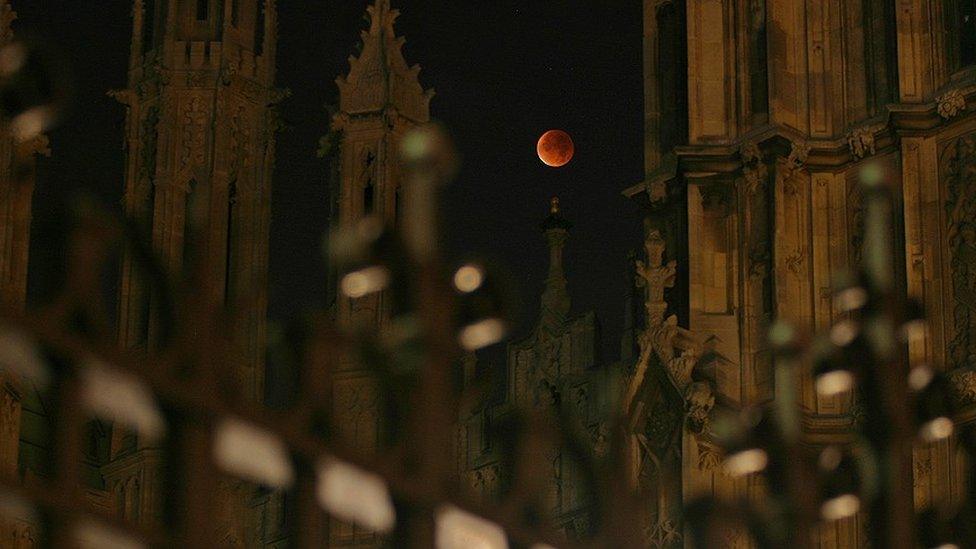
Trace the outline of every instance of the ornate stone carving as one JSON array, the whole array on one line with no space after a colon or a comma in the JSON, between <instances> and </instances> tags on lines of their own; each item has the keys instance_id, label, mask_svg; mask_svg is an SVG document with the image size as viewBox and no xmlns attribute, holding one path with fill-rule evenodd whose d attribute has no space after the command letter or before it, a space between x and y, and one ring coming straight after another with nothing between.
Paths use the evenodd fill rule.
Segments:
<instances>
[{"instance_id":1,"label":"ornate stone carving","mask_svg":"<svg viewBox=\"0 0 976 549\"><path fill-rule=\"evenodd\" d=\"M749 253L749 278L755 281L760 280L765 280L769 275L770 268L769 265L771 260L768 243L765 240L754 243Z\"/></svg>"},{"instance_id":2,"label":"ornate stone carving","mask_svg":"<svg viewBox=\"0 0 976 549\"><path fill-rule=\"evenodd\" d=\"M913 485L916 489L920 485L922 480L930 475L933 469L933 465L930 456L916 454L913 463Z\"/></svg>"},{"instance_id":3,"label":"ornate stone carving","mask_svg":"<svg viewBox=\"0 0 976 549\"><path fill-rule=\"evenodd\" d=\"M239 105L231 119L231 150L234 156L234 162L233 169L238 170L249 167L253 164L253 159L251 155L252 133L252 129L247 116L248 112L244 105Z\"/></svg>"},{"instance_id":4,"label":"ornate stone carving","mask_svg":"<svg viewBox=\"0 0 976 549\"><path fill-rule=\"evenodd\" d=\"M212 71L190 71L186 73L186 81L187 87L194 88L209 88L213 83L214 77Z\"/></svg>"},{"instance_id":5,"label":"ornate stone carving","mask_svg":"<svg viewBox=\"0 0 976 549\"><path fill-rule=\"evenodd\" d=\"M542 410L554 410L558 405L560 401L560 394L558 388L548 380L543 378L538 380L535 386L533 401L535 408Z\"/></svg>"},{"instance_id":6,"label":"ornate stone carving","mask_svg":"<svg viewBox=\"0 0 976 549\"><path fill-rule=\"evenodd\" d=\"M805 164L808 158L811 148L809 144L803 141L795 141L791 143L791 151L786 161L787 167L793 170L798 170Z\"/></svg>"},{"instance_id":7,"label":"ornate stone carving","mask_svg":"<svg viewBox=\"0 0 976 549\"><path fill-rule=\"evenodd\" d=\"M645 448L652 451L659 457L667 451L673 440L676 425L680 424L680 415L675 408L662 400L656 403L647 415L642 434L641 441Z\"/></svg>"},{"instance_id":8,"label":"ornate stone carving","mask_svg":"<svg viewBox=\"0 0 976 549\"><path fill-rule=\"evenodd\" d=\"M967 407L976 404L976 370L967 367L954 370L948 374L950 390L950 395L956 407L961 408Z\"/></svg>"},{"instance_id":9,"label":"ornate stone carving","mask_svg":"<svg viewBox=\"0 0 976 549\"><path fill-rule=\"evenodd\" d=\"M580 421L585 423L589 416L590 402L589 387L586 385L581 385L574 388L574 396L575 412Z\"/></svg>"},{"instance_id":10,"label":"ornate stone carving","mask_svg":"<svg viewBox=\"0 0 976 549\"><path fill-rule=\"evenodd\" d=\"M145 187L151 186L155 178L157 153L159 113L158 107L152 106L147 109L147 111L140 124L140 136L141 146L139 165L138 186Z\"/></svg>"},{"instance_id":11,"label":"ornate stone carving","mask_svg":"<svg viewBox=\"0 0 976 549\"><path fill-rule=\"evenodd\" d=\"M697 437L696 442L698 457L698 468L702 471L711 471L716 469L721 461L722 457L721 449L716 445L711 442L706 440L701 437Z\"/></svg>"},{"instance_id":12,"label":"ornate stone carving","mask_svg":"<svg viewBox=\"0 0 976 549\"><path fill-rule=\"evenodd\" d=\"M181 117L181 141L180 166L183 170L203 164L205 157L207 114L207 107L203 98L198 96L184 104Z\"/></svg>"},{"instance_id":13,"label":"ornate stone carving","mask_svg":"<svg viewBox=\"0 0 976 549\"><path fill-rule=\"evenodd\" d=\"M728 185L718 182L699 185L699 193L701 197L703 211L711 215L722 217L729 215L733 200L733 195L732 188Z\"/></svg>"},{"instance_id":14,"label":"ornate stone carving","mask_svg":"<svg viewBox=\"0 0 976 549\"><path fill-rule=\"evenodd\" d=\"M951 305L952 317L952 329L948 352L951 363L954 367L976 366L976 183L976 133L957 138L942 152L941 169L946 195L945 209L948 228L946 239L950 253L951 286L954 299Z\"/></svg>"},{"instance_id":15,"label":"ornate stone carving","mask_svg":"<svg viewBox=\"0 0 976 549\"><path fill-rule=\"evenodd\" d=\"M697 435L704 433L708 425L708 419L711 411L715 404L715 396L709 384L705 382L694 382L689 385L685 395L685 405L687 421L689 429Z\"/></svg>"},{"instance_id":16,"label":"ornate stone carving","mask_svg":"<svg viewBox=\"0 0 976 549\"><path fill-rule=\"evenodd\" d=\"M667 547L671 547L681 542L682 536L677 526L670 520L662 519L645 529L645 541L648 546L657 549L663 549Z\"/></svg>"},{"instance_id":17,"label":"ornate stone carving","mask_svg":"<svg viewBox=\"0 0 976 549\"><path fill-rule=\"evenodd\" d=\"M237 63L233 62L226 62L221 66L219 78L222 84L226 86L230 85L234 79L234 78L239 72L239 67Z\"/></svg>"},{"instance_id":18,"label":"ornate stone carving","mask_svg":"<svg viewBox=\"0 0 976 549\"><path fill-rule=\"evenodd\" d=\"M742 170L746 185L747 192L751 194L759 192L765 188L768 176L768 169L762 157L762 153L758 146L753 142L744 142L740 149L740 154L743 165Z\"/></svg>"},{"instance_id":19,"label":"ornate stone carving","mask_svg":"<svg viewBox=\"0 0 976 549\"><path fill-rule=\"evenodd\" d=\"M636 260L637 286L644 289L646 319L648 326L659 324L664 320L664 315L667 309L667 304L664 299L664 290L674 286L676 273L676 261L674 260L664 263L663 258L666 248L666 243L659 231L645 224L646 236L644 245L647 261Z\"/></svg>"},{"instance_id":20,"label":"ornate stone carving","mask_svg":"<svg viewBox=\"0 0 976 549\"><path fill-rule=\"evenodd\" d=\"M135 86L135 95L141 98L145 98L151 96L161 93L162 88L170 83L171 79L171 72L157 63L147 66L144 74L142 78Z\"/></svg>"},{"instance_id":21,"label":"ornate stone carving","mask_svg":"<svg viewBox=\"0 0 976 549\"><path fill-rule=\"evenodd\" d=\"M801 275L804 262L804 255L803 250L797 248L791 255L787 257L785 262L788 269L795 275L799 276Z\"/></svg>"},{"instance_id":22,"label":"ornate stone carving","mask_svg":"<svg viewBox=\"0 0 976 549\"><path fill-rule=\"evenodd\" d=\"M606 456L609 450L610 444L610 426L605 422L601 422L593 428L591 434L594 455L599 458L602 458Z\"/></svg>"},{"instance_id":23,"label":"ornate stone carving","mask_svg":"<svg viewBox=\"0 0 976 549\"><path fill-rule=\"evenodd\" d=\"M676 264L674 260L664 263L664 255L666 244L659 232L648 224L646 228L645 246L646 260L637 260L635 264L638 286L644 288L645 296L646 329L638 338L640 349L636 375L644 375L640 372L645 370L652 356L656 356L664 367L675 388L683 395L691 383L691 374L701 355L701 350L694 346L678 347L678 339L683 330L677 324L677 318L673 315L665 319L667 304L664 298L664 290L673 286L676 272Z\"/></svg>"},{"instance_id":24,"label":"ornate stone carving","mask_svg":"<svg viewBox=\"0 0 976 549\"><path fill-rule=\"evenodd\" d=\"M795 141L791 143L791 151L787 158L782 162L780 170L778 172L780 181L782 182L784 190L790 196L797 194L798 190L793 180L796 173L802 169L808 157L811 148L809 144L803 141Z\"/></svg>"},{"instance_id":25,"label":"ornate stone carving","mask_svg":"<svg viewBox=\"0 0 976 549\"><path fill-rule=\"evenodd\" d=\"M492 497L497 495L499 484L499 468L498 464L491 464L469 472L469 481L472 489L479 495L483 497Z\"/></svg>"},{"instance_id":26,"label":"ornate stone carving","mask_svg":"<svg viewBox=\"0 0 976 549\"><path fill-rule=\"evenodd\" d=\"M848 135L847 139L850 150L853 156L858 159L875 154L876 150L875 141L875 128L872 126L862 126L852 129Z\"/></svg>"},{"instance_id":27,"label":"ornate stone carving","mask_svg":"<svg viewBox=\"0 0 976 549\"><path fill-rule=\"evenodd\" d=\"M953 89L936 98L938 112L941 117L948 120L956 116L967 108L965 97L959 89Z\"/></svg>"}]
</instances>

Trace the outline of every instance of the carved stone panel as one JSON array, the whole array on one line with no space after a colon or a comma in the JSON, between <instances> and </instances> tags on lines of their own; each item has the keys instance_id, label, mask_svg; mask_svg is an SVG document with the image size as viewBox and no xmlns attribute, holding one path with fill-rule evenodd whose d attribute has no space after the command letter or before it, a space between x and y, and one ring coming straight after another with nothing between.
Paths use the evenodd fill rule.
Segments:
<instances>
[{"instance_id":1,"label":"carved stone panel","mask_svg":"<svg viewBox=\"0 0 976 549\"><path fill-rule=\"evenodd\" d=\"M954 367L976 366L976 134L968 134L949 142L940 154L940 172L945 195L944 212L948 230L945 234L945 244L948 251L951 300L948 311L948 359Z\"/></svg>"}]
</instances>

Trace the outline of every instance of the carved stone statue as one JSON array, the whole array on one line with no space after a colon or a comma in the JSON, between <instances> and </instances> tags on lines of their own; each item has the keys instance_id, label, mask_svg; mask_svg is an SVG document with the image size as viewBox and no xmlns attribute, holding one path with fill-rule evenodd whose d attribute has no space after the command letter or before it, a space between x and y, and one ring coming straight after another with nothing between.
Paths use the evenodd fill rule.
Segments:
<instances>
[{"instance_id":1,"label":"carved stone statue","mask_svg":"<svg viewBox=\"0 0 976 549\"><path fill-rule=\"evenodd\" d=\"M672 260L664 264L663 259L666 248L666 243L658 230L650 228L648 219L645 223L646 238L644 244L647 259L635 261L637 276L637 285L645 290L645 307L648 326L660 324L667 309L667 305L664 299L664 289L673 287L676 275L676 261Z\"/></svg>"},{"instance_id":2,"label":"carved stone statue","mask_svg":"<svg viewBox=\"0 0 976 549\"><path fill-rule=\"evenodd\" d=\"M715 404L715 398L714 393L708 383L704 382L693 382L688 387L685 393L685 406L687 417L687 423L690 430L696 434L703 434L707 428L708 422L708 416Z\"/></svg>"}]
</instances>

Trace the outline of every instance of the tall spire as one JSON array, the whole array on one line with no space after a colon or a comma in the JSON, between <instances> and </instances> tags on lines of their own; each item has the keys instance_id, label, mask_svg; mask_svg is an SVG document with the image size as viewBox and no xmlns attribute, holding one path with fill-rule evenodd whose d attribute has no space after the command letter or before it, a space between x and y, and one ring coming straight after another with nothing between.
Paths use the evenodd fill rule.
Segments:
<instances>
[{"instance_id":1,"label":"tall spire","mask_svg":"<svg viewBox=\"0 0 976 549\"><path fill-rule=\"evenodd\" d=\"M560 215L560 205L558 197L553 197L550 201L550 212L541 225L546 237L550 254L549 272L545 284L545 288L542 296L541 319L541 325L552 325L564 322L569 311L571 303L566 288L566 281L563 268L563 248L572 224Z\"/></svg>"},{"instance_id":2,"label":"tall spire","mask_svg":"<svg viewBox=\"0 0 976 549\"><path fill-rule=\"evenodd\" d=\"M397 36L394 27L399 11L391 8L388 0L377 0L367 10L371 26L361 33L362 49L358 56L349 57L350 69L348 75L337 78L336 82L340 91L340 111L348 115L353 115L384 111L388 108L392 108L411 121L423 123L429 120L429 103L434 94L433 90L424 90L418 79L420 69L418 65L409 66L401 51L406 39Z\"/></svg>"}]
</instances>

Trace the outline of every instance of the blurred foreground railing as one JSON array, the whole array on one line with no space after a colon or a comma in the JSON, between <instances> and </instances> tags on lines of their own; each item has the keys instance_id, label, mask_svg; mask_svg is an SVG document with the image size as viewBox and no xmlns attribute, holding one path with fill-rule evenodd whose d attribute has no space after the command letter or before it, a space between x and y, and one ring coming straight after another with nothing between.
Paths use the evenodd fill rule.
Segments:
<instances>
[{"instance_id":1,"label":"blurred foreground railing","mask_svg":"<svg viewBox=\"0 0 976 549\"><path fill-rule=\"evenodd\" d=\"M403 230L394 234L371 218L334 236L331 253L341 269L340 289L347 298L392 291L397 303L386 334L349 334L336 327L325 314L308 322L304 343L292 342L297 391L285 404L271 409L243 398L233 382L238 353L229 337L234 316L222 304L205 299L200 269L179 280L163 269L129 224L81 200L68 237L64 291L48 306L25 313L10 308L0 314L0 365L5 373L50 395L49 474L23 482L17 478L0 478L0 515L38 525L45 547L219 547L216 513L221 478L228 475L287 494L290 547L322 547L327 541L328 516L374 531L393 547L646 547L649 543L641 502L651 497L629 484L628 430L617 424L606 459L598 460L573 431L572 423L523 413L524 435L513 434L506 461L514 476L511 490L489 506L461 487L455 462L453 436L460 406L472 398L459 387L456 365L460 355L502 340L508 328L506 297L488 267L474 262L449 270L438 252L437 190L453 176L454 156L444 135L431 126L409 135L402 145L405 197ZM764 475L769 499L764 502L701 500L690 502L682 521L694 547L719 547L729 526L747 531L755 547L804 547L812 545L817 525L862 513L867 517L869 536L875 547L973 547L973 466L968 466L967 498L954 509L929 509L916 521L912 489L912 447L947 440L957 441L973 460L976 436L957 425L945 381L929 367L907 368L904 344L922 322L920 313L896 291L894 255L890 239L891 199L877 175L865 177L866 226L862 273L838 287L836 299L847 316L823 338L804 345L804 337L783 324L774 325L770 341L778 354L777 401L757 410L731 411L715 419L713 437L725 447L724 470L729 476ZM133 524L88 503L81 471L86 421L96 416L133 429L142 440L162 449L162 521ZM353 357L376 374L389 444L366 457L336 440L330 381L344 358ZM160 337L149 350L124 350L117 347L102 283L121 249L130 250L151 285ZM568 448L582 470L591 513L590 538L569 542L547 524L534 477L546 469L539 441ZM796 393L805 363L815 363L815 389L824 396L855 389L866 417L850 445L813 451L803 442ZM39 132L45 121L21 122L19 131Z\"/></svg>"},{"instance_id":2,"label":"blurred foreground railing","mask_svg":"<svg viewBox=\"0 0 976 549\"><path fill-rule=\"evenodd\" d=\"M308 322L305 342L293 350L298 390L284 406L273 409L242 398L232 375L239 360L231 338L233 318L222 303L208 301L201 268L180 279L167 275L131 225L83 200L78 203L67 245L66 286L50 305L29 312L5 311L0 322L0 365L10 375L51 395L49 474L23 484L16 478L1 479L0 514L37 524L47 547L218 547L218 479L228 475L286 494L291 547L320 547L327 541L327 515L375 531L394 547L472 547L572 545L546 526L538 495L517 489L499 504L488 507L460 487L454 457L455 433L462 394L456 369L460 355L502 340L508 329L506 299L486 267L475 262L447 270L438 254L435 211L438 189L452 174L453 153L440 130L428 126L407 137L402 147L406 178L404 230L396 236L370 218L334 237L333 256L343 267L340 289L350 298L382 291L393 292L404 305L394 313L388 333L353 335L339 331L325 314ZM162 521L131 524L87 504L81 470L87 422L97 416L134 431L143 443L162 448ZM377 375L382 409L396 411L383 420L391 444L372 456L361 455L334 439L330 383L343 357L354 357ZM121 249L130 249L151 286L159 337L151 349L122 350L116 344L104 293L105 269L111 270ZM589 487L593 501L604 501L606 511L589 546L637 547L639 520L624 520L630 491L591 462ZM575 447L585 463L585 452L559 424L527 416L532 437ZM517 443L514 470L535 474L533 445Z\"/></svg>"}]
</instances>

